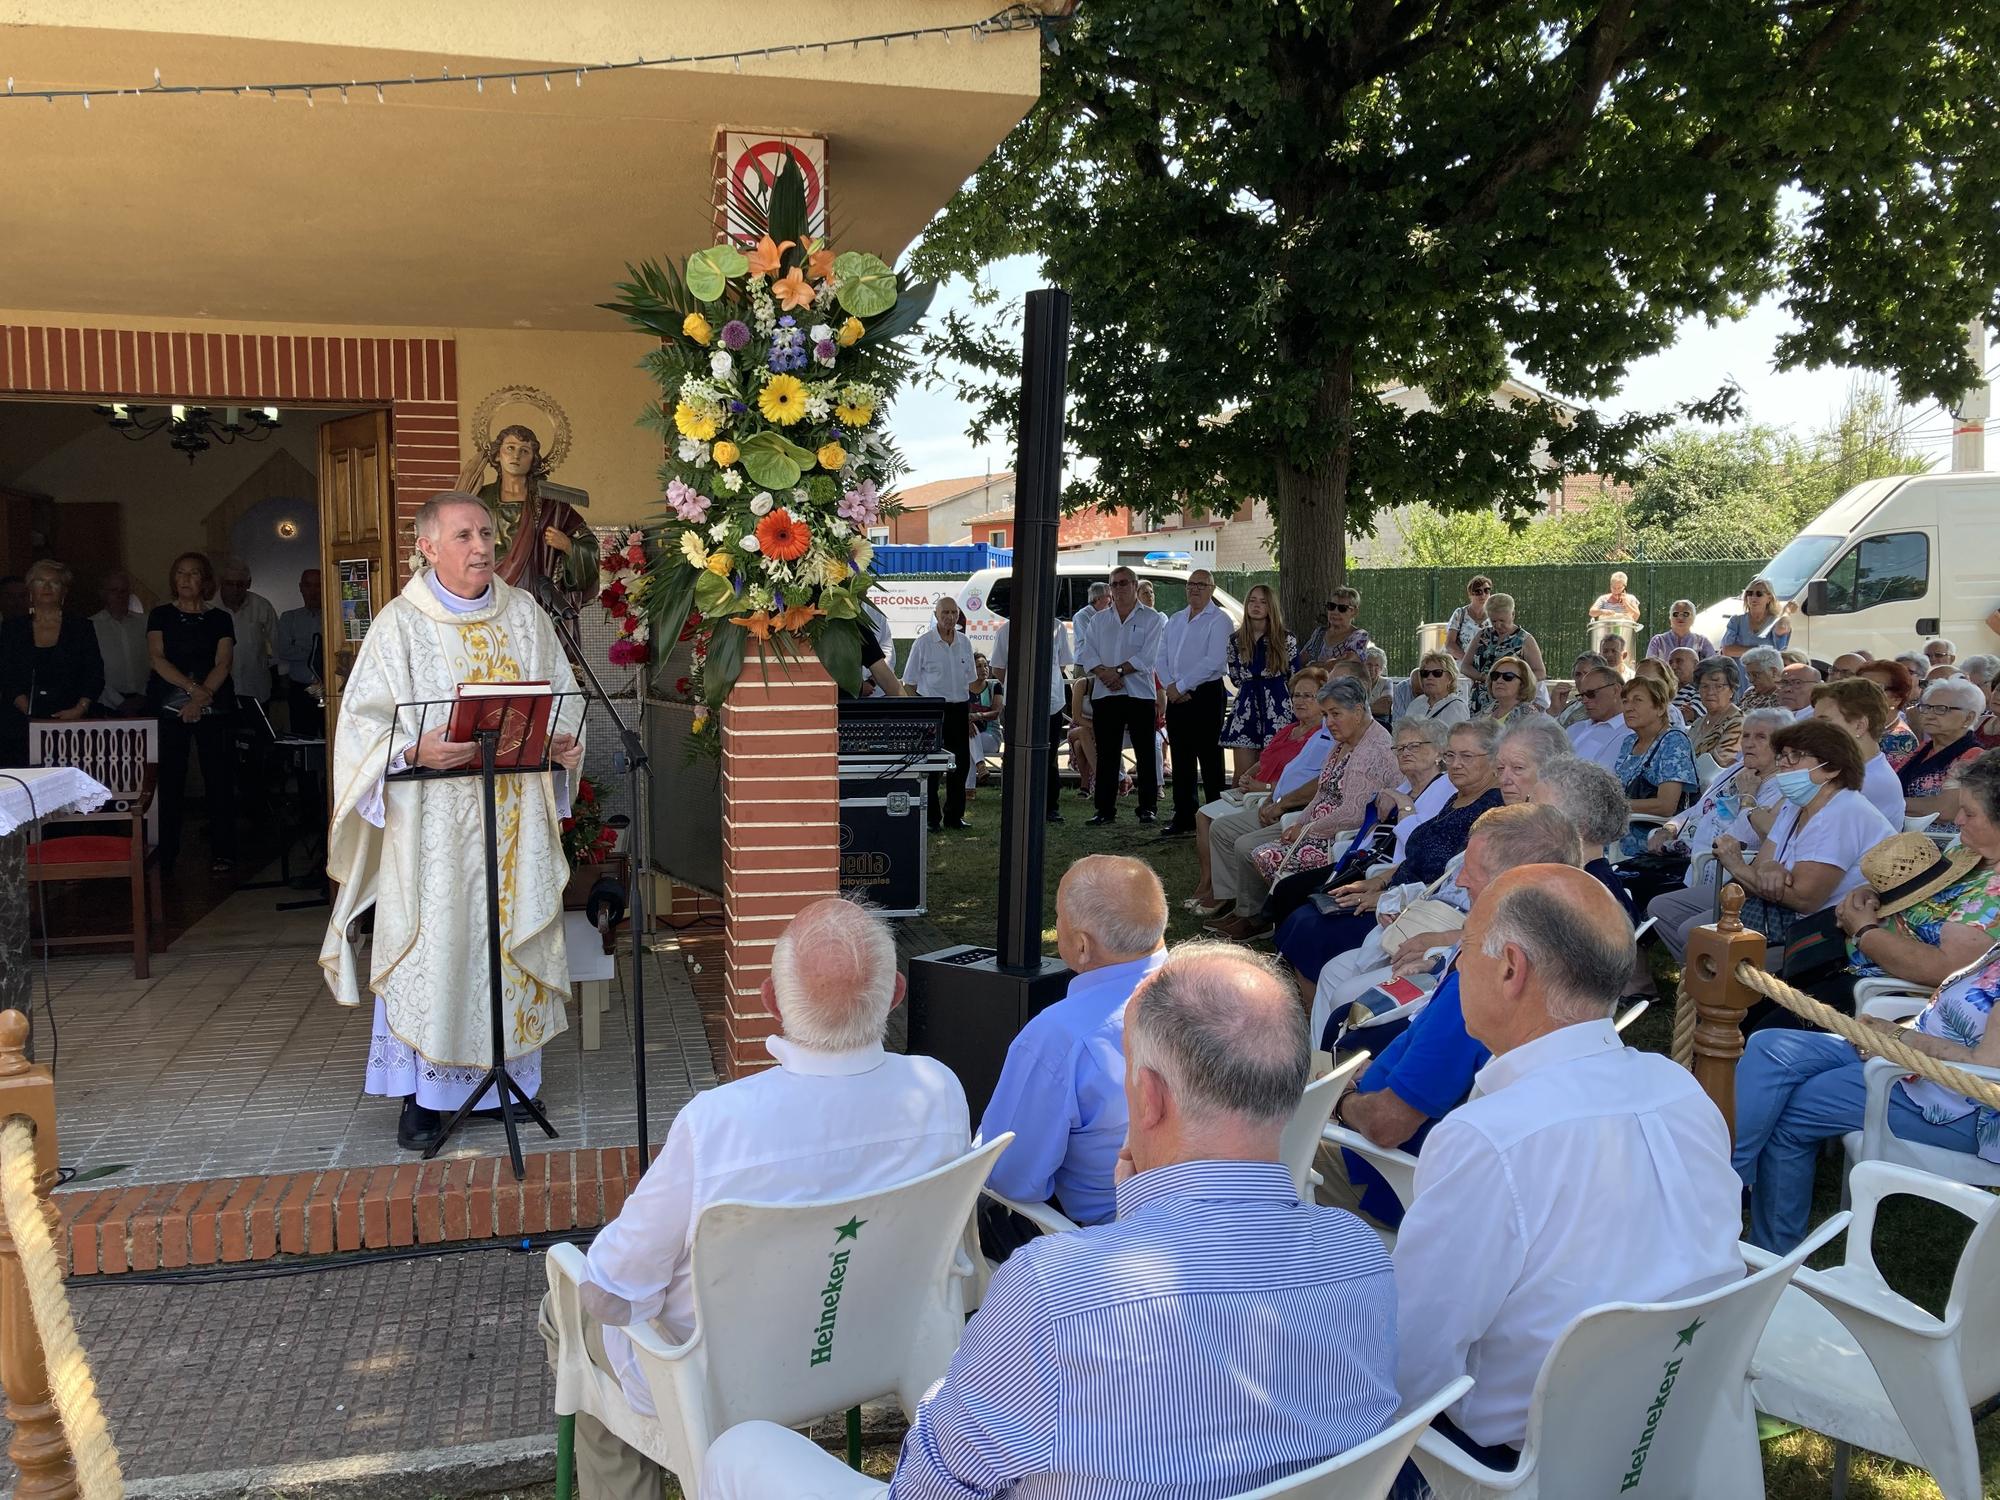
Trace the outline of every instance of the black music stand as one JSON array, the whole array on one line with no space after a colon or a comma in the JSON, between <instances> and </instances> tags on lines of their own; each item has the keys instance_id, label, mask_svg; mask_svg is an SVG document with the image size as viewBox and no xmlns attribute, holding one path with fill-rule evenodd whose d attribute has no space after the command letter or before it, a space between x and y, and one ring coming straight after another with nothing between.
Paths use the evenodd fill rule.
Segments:
<instances>
[{"instance_id":1,"label":"black music stand","mask_svg":"<svg viewBox=\"0 0 2000 1500\"><path fill-rule=\"evenodd\" d=\"M486 876L491 1064L458 1109L441 1126L438 1137L422 1156L432 1160L490 1087L496 1092L515 1180L524 1180L525 1167L515 1116L517 1104L551 1139L559 1136L539 1105L515 1081L506 1068L501 949L496 795L498 775L547 772L563 700L582 697L578 692L554 693L540 760L529 762L518 744L510 757L501 746L502 729L474 730L473 739L480 748L479 765L455 769L412 767L403 770L385 769L385 784L477 776L481 778ZM412 702L396 706L396 722L400 726L406 712L415 711L417 739L421 739L432 709L442 709L447 717L461 699ZM397 745L409 742L394 734L388 749L391 766Z\"/></svg>"}]
</instances>

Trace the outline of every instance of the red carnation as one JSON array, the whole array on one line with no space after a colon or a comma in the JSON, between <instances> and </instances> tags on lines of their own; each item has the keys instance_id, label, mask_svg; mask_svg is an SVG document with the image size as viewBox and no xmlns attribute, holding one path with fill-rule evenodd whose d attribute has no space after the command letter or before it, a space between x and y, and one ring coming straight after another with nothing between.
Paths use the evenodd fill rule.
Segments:
<instances>
[{"instance_id":1,"label":"red carnation","mask_svg":"<svg viewBox=\"0 0 2000 1500\"><path fill-rule=\"evenodd\" d=\"M691 680L687 677L681 677L676 680L675 691L677 695L686 696L691 693Z\"/></svg>"},{"instance_id":2,"label":"red carnation","mask_svg":"<svg viewBox=\"0 0 2000 1500\"><path fill-rule=\"evenodd\" d=\"M636 614L625 614L621 626L622 633L629 635L636 633L643 623L642 617Z\"/></svg>"},{"instance_id":3,"label":"red carnation","mask_svg":"<svg viewBox=\"0 0 2000 1500\"><path fill-rule=\"evenodd\" d=\"M597 800L594 784L587 779L580 779L576 795L576 799L579 804L586 805L594 804Z\"/></svg>"},{"instance_id":4,"label":"red carnation","mask_svg":"<svg viewBox=\"0 0 2000 1500\"><path fill-rule=\"evenodd\" d=\"M643 547L635 543L624 552L624 559L634 568L643 566L646 560Z\"/></svg>"},{"instance_id":5,"label":"red carnation","mask_svg":"<svg viewBox=\"0 0 2000 1500\"><path fill-rule=\"evenodd\" d=\"M570 817L566 817L561 820L561 827L563 831L567 832L574 829L576 821L573 815Z\"/></svg>"}]
</instances>

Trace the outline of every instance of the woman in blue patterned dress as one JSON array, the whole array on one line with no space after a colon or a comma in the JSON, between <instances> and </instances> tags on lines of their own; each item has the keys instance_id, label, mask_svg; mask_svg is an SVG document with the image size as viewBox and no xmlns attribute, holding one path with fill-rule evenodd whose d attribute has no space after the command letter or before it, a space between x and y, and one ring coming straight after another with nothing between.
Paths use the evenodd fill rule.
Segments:
<instances>
[{"instance_id":1,"label":"woman in blue patterned dress","mask_svg":"<svg viewBox=\"0 0 2000 1500\"><path fill-rule=\"evenodd\" d=\"M1866 1092L1863 1057L1849 1042L1823 1032L1768 1028L1749 1037L1736 1076L1736 1169L1751 1190L1750 1243L1782 1255L1802 1241L1807 1229L1817 1157L1824 1142L1863 1127ZM1884 1021L1868 1021L1929 1056L1960 1065L2000 1066L2000 1030L1987 1024L2000 989L2000 945L1946 980L1909 1031ZM2000 1114L1969 1098L1912 1076L1890 1085L1886 1124L1897 1138L2000 1162Z\"/></svg>"},{"instance_id":2,"label":"woman in blue patterned dress","mask_svg":"<svg viewBox=\"0 0 2000 1500\"><path fill-rule=\"evenodd\" d=\"M1621 694L1625 720L1631 731L1625 736L1613 770L1625 792L1633 814L1667 818L1677 814L1700 785L1689 735L1670 726L1668 715L1671 695L1664 683L1651 676L1641 676L1625 684ZM1642 826L1628 830L1620 844L1625 855L1645 853L1652 827Z\"/></svg>"},{"instance_id":3,"label":"woman in blue patterned dress","mask_svg":"<svg viewBox=\"0 0 2000 1500\"><path fill-rule=\"evenodd\" d=\"M1299 661L1295 641L1286 628L1278 600L1271 589L1261 584L1252 587L1245 598L1243 623L1230 637L1225 671L1235 693L1219 743L1232 751L1233 772L1239 776L1254 765L1257 755L1275 734L1294 722L1289 702L1289 680Z\"/></svg>"}]
</instances>

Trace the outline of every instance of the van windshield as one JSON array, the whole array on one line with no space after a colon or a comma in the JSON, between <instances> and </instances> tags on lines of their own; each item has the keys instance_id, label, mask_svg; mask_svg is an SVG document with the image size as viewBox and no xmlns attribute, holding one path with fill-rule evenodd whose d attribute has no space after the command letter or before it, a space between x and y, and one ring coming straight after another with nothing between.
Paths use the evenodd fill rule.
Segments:
<instances>
[{"instance_id":1,"label":"van windshield","mask_svg":"<svg viewBox=\"0 0 2000 1500\"><path fill-rule=\"evenodd\" d=\"M1798 596L1835 550L1847 538L1837 535L1808 535L1799 536L1781 550L1763 572L1772 584L1776 606Z\"/></svg>"}]
</instances>

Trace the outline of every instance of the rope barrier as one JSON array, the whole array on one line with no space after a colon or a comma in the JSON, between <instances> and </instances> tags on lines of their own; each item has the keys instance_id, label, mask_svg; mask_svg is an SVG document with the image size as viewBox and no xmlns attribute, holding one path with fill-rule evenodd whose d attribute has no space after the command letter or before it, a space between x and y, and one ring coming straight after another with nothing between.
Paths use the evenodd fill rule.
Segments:
<instances>
[{"instance_id":1,"label":"rope barrier","mask_svg":"<svg viewBox=\"0 0 2000 1500\"><path fill-rule=\"evenodd\" d=\"M1745 960L1738 963L1734 976L1749 989L1774 1001L1818 1027L1842 1037L1865 1054L1881 1056L1897 1066L1992 1109L2000 1110L2000 1085L1978 1077L1913 1048L1893 1034L1866 1025L1835 1010Z\"/></svg>"},{"instance_id":2,"label":"rope barrier","mask_svg":"<svg viewBox=\"0 0 2000 1500\"><path fill-rule=\"evenodd\" d=\"M1698 1011L1691 992L1683 983L1677 993L1672 1036L1670 1046L1670 1057L1674 1063L1685 1068L1692 1068L1694 1059L1694 1041L1698 1020Z\"/></svg>"},{"instance_id":3,"label":"rope barrier","mask_svg":"<svg viewBox=\"0 0 2000 1500\"><path fill-rule=\"evenodd\" d=\"M0 1206L18 1253L37 1336L42 1344L52 1398L74 1457L78 1487L83 1500L118 1500L124 1493L120 1463L75 1326L53 1240L36 1187L34 1136L26 1119L16 1116L0 1127Z\"/></svg>"}]
</instances>

